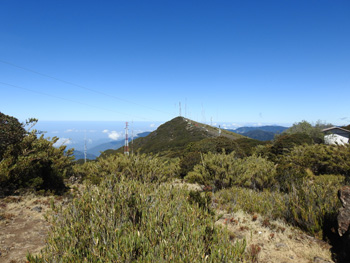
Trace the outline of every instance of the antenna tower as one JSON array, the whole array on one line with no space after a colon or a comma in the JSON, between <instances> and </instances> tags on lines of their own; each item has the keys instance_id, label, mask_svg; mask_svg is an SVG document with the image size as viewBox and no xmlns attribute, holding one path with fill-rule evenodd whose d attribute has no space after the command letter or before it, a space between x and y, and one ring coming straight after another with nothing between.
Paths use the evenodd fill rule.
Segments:
<instances>
[{"instance_id":1,"label":"antenna tower","mask_svg":"<svg viewBox=\"0 0 350 263\"><path fill-rule=\"evenodd\" d=\"M125 133L125 140L124 153L125 155L129 155L129 151L128 138L128 122L126 122Z\"/></svg>"},{"instance_id":2,"label":"antenna tower","mask_svg":"<svg viewBox=\"0 0 350 263\"><path fill-rule=\"evenodd\" d=\"M87 150L86 143L86 138L85 136L84 145L84 163L86 163L86 154Z\"/></svg>"},{"instance_id":3,"label":"antenna tower","mask_svg":"<svg viewBox=\"0 0 350 263\"><path fill-rule=\"evenodd\" d=\"M131 153L133 156L133 148L134 144L133 146L134 136L134 131L133 120L132 123L132 134L131 149Z\"/></svg>"},{"instance_id":4,"label":"antenna tower","mask_svg":"<svg viewBox=\"0 0 350 263\"><path fill-rule=\"evenodd\" d=\"M181 102L179 102L179 116L181 117L182 116L181 111Z\"/></svg>"},{"instance_id":5,"label":"antenna tower","mask_svg":"<svg viewBox=\"0 0 350 263\"><path fill-rule=\"evenodd\" d=\"M85 131L84 142L84 163L86 163L87 159L87 148L86 137L86 133Z\"/></svg>"}]
</instances>

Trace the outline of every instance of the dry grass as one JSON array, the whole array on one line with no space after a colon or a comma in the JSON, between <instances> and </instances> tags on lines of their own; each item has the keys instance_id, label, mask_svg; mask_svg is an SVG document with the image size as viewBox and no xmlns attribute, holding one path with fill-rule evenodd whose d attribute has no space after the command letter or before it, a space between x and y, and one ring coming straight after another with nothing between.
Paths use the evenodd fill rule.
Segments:
<instances>
[{"instance_id":1,"label":"dry grass","mask_svg":"<svg viewBox=\"0 0 350 263\"><path fill-rule=\"evenodd\" d=\"M308 263L313 261L316 256L332 262L330 250L330 246L324 242L307 235L303 232L277 220L269 220L257 214L252 215L239 211L228 214L223 211L216 211L223 216L215 224L220 225L227 228L231 233L232 239L246 239L247 243L246 258L247 262L258 262L262 263L271 262L283 262L287 263L292 262Z\"/></svg>"}]
</instances>

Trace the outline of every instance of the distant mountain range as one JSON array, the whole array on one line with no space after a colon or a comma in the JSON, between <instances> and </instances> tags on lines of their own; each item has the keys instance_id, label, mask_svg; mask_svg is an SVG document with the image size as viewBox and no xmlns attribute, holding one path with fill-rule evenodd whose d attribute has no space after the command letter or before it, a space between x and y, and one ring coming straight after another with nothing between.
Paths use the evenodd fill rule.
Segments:
<instances>
[{"instance_id":1,"label":"distant mountain range","mask_svg":"<svg viewBox=\"0 0 350 263\"><path fill-rule=\"evenodd\" d=\"M75 160L83 159L85 158L84 153L80 151L74 150L73 154L75 158ZM98 157L92 154L88 153L87 154L87 159L92 160L97 158Z\"/></svg>"},{"instance_id":2,"label":"distant mountain range","mask_svg":"<svg viewBox=\"0 0 350 263\"><path fill-rule=\"evenodd\" d=\"M237 133L250 138L262 141L268 141L274 139L274 136L281 133L287 129L289 129L287 127L279 126L262 126L258 127L241 127L234 130L228 130Z\"/></svg>"},{"instance_id":3,"label":"distant mountain range","mask_svg":"<svg viewBox=\"0 0 350 263\"><path fill-rule=\"evenodd\" d=\"M241 127L234 130L230 130L236 133L242 134L247 132L256 130L260 130L268 132L271 132L275 134L280 133L281 133L285 130L289 128L281 126L277 126L271 125L273 126L265 126L247 127Z\"/></svg>"}]
</instances>

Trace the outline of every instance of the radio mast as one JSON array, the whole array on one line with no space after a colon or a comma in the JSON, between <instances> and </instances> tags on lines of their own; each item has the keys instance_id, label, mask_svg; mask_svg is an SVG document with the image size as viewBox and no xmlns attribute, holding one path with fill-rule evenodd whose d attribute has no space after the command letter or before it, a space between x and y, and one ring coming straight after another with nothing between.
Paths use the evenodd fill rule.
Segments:
<instances>
[{"instance_id":1,"label":"radio mast","mask_svg":"<svg viewBox=\"0 0 350 263\"><path fill-rule=\"evenodd\" d=\"M125 133L125 140L124 153L125 155L129 155L129 151L128 138L128 122L126 122Z\"/></svg>"},{"instance_id":2,"label":"radio mast","mask_svg":"<svg viewBox=\"0 0 350 263\"><path fill-rule=\"evenodd\" d=\"M84 163L86 163L87 159L87 147L86 136L86 132L85 130L84 143Z\"/></svg>"},{"instance_id":3,"label":"radio mast","mask_svg":"<svg viewBox=\"0 0 350 263\"><path fill-rule=\"evenodd\" d=\"M131 149L131 153L133 156L133 148L134 144L133 146L134 136L134 131L133 120L132 123L132 134Z\"/></svg>"}]
</instances>

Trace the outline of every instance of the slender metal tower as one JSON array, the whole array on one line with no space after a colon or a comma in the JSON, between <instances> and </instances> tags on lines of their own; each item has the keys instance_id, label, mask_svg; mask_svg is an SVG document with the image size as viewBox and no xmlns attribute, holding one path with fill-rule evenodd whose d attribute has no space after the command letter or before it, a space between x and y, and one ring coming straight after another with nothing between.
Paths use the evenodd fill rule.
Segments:
<instances>
[{"instance_id":1,"label":"slender metal tower","mask_svg":"<svg viewBox=\"0 0 350 263\"><path fill-rule=\"evenodd\" d=\"M86 136L86 132L85 130L84 143L84 163L86 163L87 159L87 147Z\"/></svg>"},{"instance_id":2,"label":"slender metal tower","mask_svg":"<svg viewBox=\"0 0 350 263\"><path fill-rule=\"evenodd\" d=\"M134 136L134 131L133 120L132 123L132 133L131 148L131 153L133 156L133 148L134 144L133 146Z\"/></svg>"},{"instance_id":3,"label":"slender metal tower","mask_svg":"<svg viewBox=\"0 0 350 263\"><path fill-rule=\"evenodd\" d=\"M126 122L125 133L125 140L124 153L125 155L129 155L129 151L128 138L128 122Z\"/></svg>"}]
</instances>

